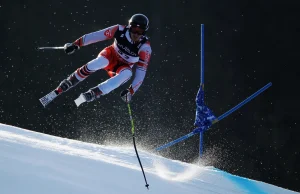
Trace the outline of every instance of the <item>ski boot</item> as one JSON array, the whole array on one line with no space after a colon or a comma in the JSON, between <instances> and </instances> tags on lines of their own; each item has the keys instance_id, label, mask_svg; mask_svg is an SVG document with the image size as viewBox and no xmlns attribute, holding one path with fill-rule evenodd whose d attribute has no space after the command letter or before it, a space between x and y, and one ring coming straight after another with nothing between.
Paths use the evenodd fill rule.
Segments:
<instances>
[{"instance_id":1,"label":"ski boot","mask_svg":"<svg viewBox=\"0 0 300 194\"><path fill-rule=\"evenodd\" d=\"M81 104L85 102L90 102L95 100L96 99L100 98L101 94L102 96L102 91L100 90L98 86L97 86L93 88L92 88L86 92L81 94L75 101L75 102L77 106L77 107Z\"/></svg>"},{"instance_id":2,"label":"ski boot","mask_svg":"<svg viewBox=\"0 0 300 194\"><path fill-rule=\"evenodd\" d=\"M67 78L68 79L63 80L57 88L49 93L43 97L39 99L39 100L44 107L45 107L51 102L59 95L63 92L64 92L68 90L72 87L76 85L79 81L76 77L74 73Z\"/></svg>"},{"instance_id":3,"label":"ski boot","mask_svg":"<svg viewBox=\"0 0 300 194\"><path fill-rule=\"evenodd\" d=\"M69 90L69 89L73 87L79 83L79 81L76 77L74 73L72 74L68 77L69 78L63 80L55 90L55 93L58 95Z\"/></svg>"}]
</instances>

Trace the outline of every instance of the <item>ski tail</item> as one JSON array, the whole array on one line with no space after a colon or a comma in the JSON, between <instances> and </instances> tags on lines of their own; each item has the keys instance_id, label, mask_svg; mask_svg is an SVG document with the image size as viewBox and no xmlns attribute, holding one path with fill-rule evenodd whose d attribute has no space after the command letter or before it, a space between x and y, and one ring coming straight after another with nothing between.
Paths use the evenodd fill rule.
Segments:
<instances>
[{"instance_id":1,"label":"ski tail","mask_svg":"<svg viewBox=\"0 0 300 194\"><path fill-rule=\"evenodd\" d=\"M83 95L82 93L76 100L74 100L75 103L77 107L81 105L82 103L86 102L86 100L84 96Z\"/></svg>"},{"instance_id":2,"label":"ski tail","mask_svg":"<svg viewBox=\"0 0 300 194\"><path fill-rule=\"evenodd\" d=\"M43 97L39 99L39 100L44 107L45 107L57 97L58 95L55 91L54 89L53 91L52 91Z\"/></svg>"}]
</instances>

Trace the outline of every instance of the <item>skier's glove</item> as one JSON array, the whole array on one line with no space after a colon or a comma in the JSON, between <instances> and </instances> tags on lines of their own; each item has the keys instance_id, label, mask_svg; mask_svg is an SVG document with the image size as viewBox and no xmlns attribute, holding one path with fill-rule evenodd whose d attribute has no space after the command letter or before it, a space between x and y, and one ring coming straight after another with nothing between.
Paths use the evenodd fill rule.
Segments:
<instances>
[{"instance_id":1,"label":"skier's glove","mask_svg":"<svg viewBox=\"0 0 300 194\"><path fill-rule=\"evenodd\" d=\"M64 45L64 49L65 53L69 55L74 53L74 52L79 49L81 48L77 45L73 43L67 43Z\"/></svg>"},{"instance_id":2,"label":"skier's glove","mask_svg":"<svg viewBox=\"0 0 300 194\"><path fill-rule=\"evenodd\" d=\"M129 103L131 100L134 93L134 89L133 91L132 86L129 87L129 88L123 91L122 91L120 95L123 101L127 103Z\"/></svg>"}]
</instances>

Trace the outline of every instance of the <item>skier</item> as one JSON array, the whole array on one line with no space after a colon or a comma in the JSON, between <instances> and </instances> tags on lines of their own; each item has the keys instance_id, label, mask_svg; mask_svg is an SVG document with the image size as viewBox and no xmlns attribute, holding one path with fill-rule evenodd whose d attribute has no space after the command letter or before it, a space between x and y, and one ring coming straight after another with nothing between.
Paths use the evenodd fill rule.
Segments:
<instances>
[{"instance_id":1,"label":"skier","mask_svg":"<svg viewBox=\"0 0 300 194\"><path fill-rule=\"evenodd\" d=\"M121 85L127 82L131 78L133 65L136 65L135 76L129 88L121 92L121 98L128 103L141 85L144 79L151 55L151 47L148 39L145 35L149 27L149 20L144 14L134 14L130 19L127 26L118 24L101 30L84 35L72 43L66 43L64 46L65 53L72 54L81 47L101 41L115 38L113 44L103 49L96 58L79 68L68 77L62 81L56 89L40 99L41 103L45 106L62 93L67 91L96 71L100 69L105 69L110 77L111 78L81 94L75 101L77 106L84 102L90 102L107 94Z\"/></svg>"},{"instance_id":2,"label":"skier","mask_svg":"<svg viewBox=\"0 0 300 194\"><path fill-rule=\"evenodd\" d=\"M196 128L193 130L195 133L202 132L208 129L213 123L217 119L213 113L208 107L204 105L204 89L202 84L201 84L196 97L196 115L194 125Z\"/></svg>"}]
</instances>

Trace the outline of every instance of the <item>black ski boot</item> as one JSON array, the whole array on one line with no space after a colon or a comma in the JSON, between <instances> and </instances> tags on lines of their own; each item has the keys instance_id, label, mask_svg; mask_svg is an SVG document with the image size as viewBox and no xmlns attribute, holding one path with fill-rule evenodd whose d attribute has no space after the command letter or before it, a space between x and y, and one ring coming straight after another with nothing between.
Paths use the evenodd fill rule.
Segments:
<instances>
[{"instance_id":1,"label":"black ski boot","mask_svg":"<svg viewBox=\"0 0 300 194\"><path fill-rule=\"evenodd\" d=\"M75 86L75 85L79 83L79 81L76 77L74 73L72 74L68 77L69 78L63 80L59 85L55 91L55 92L57 95L67 91L71 88Z\"/></svg>"},{"instance_id":2,"label":"black ski boot","mask_svg":"<svg viewBox=\"0 0 300 194\"><path fill-rule=\"evenodd\" d=\"M83 97L85 98L86 102L90 102L96 99L100 98L100 97L102 93L102 92L98 87L97 85L96 87L92 88L86 92L81 94L84 96Z\"/></svg>"}]
</instances>

